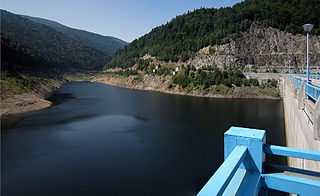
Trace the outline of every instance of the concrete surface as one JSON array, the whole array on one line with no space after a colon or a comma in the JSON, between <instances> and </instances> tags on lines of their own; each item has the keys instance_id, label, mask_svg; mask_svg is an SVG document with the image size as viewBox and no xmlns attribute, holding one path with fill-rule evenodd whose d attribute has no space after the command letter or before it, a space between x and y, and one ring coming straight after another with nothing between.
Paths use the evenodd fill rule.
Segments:
<instances>
[{"instance_id":1,"label":"concrete surface","mask_svg":"<svg viewBox=\"0 0 320 196\"><path fill-rule=\"evenodd\" d=\"M304 85L306 81L304 80L302 85L299 90L296 86L296 82L294 85L287 75L282 77L282 82L285 118L286 132L286 140L288 148L289 147L310 150L316 151L320 151L320 110L320 106L319 101L316 103L306 99ZM288 158L288 166L304 169L316 171L320 172L320 163L315 161L293 158Z\"/></svg>"}]
</instances>

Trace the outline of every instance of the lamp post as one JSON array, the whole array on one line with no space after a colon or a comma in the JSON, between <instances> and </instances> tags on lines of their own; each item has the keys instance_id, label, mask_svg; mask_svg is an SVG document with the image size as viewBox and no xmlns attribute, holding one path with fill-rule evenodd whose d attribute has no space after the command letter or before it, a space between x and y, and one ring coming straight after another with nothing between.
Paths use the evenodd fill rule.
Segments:
<instances>
[{"instance_id":1,"label":"lamp post","mask_svg":"<svg viewBox=\"0 0 320 196\"><path fill-rule=\"evenodd\" d=\"M308 84L310 82L309 79L309 46L308 42L309 32L312 30L313 26L312 24L307 24L303 25L304 30L307 32L307 80Z\"/></svg>"},{"instance_id":2,"label":"lamp post","mask_svg":"<svg viewBox=\"0 0 320 196\"><path fill-rule=\"evenodd\" d=\"M291 61L292 59L291 54L293 53L288 53L290 54L289 57L289 75L291 75L291 71L290 66L291 68Z\"/></svg>"}]
</instances>

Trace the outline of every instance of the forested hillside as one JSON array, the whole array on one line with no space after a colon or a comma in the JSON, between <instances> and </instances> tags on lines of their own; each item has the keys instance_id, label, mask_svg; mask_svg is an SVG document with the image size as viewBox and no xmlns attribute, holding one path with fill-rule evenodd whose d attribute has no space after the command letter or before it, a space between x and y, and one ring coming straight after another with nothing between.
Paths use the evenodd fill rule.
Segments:
<instances>
[{"instance_id":1,"label":"forested hillside","mask_svg":"<svg viewBox=\"0 0 320 196\"><path fill-rule=\"evenodd\" d=\"M104 68L111 68L118 67L125 68L133 66L136 62L138 58L148 54L155 57L159 60L166 61L185 61L194 56L197 51L204 47L211 45L228 43L231 35L235 37L248 30L253 23L265 27L271 27L295 34L299 33L303 33L302 25L306 23L313 23L314 27L311 33L318 35L320 34L320 4L318 0L246 0L231 7L216 9L213 8L209 9L202 8L176 17L166 24L153 29L151 32L136 40L116 52L115 56L110 63L108 63Z\"/></svg>"},{"instance_id":2,"label":"forested hillside","mask_svg":"<svg viewBox=\"0 0 320 196\"><path fill-rule=\"evenodd\" d=\"M28 48L22 45L18 42L11 39L10 37L3 33L1 33L1 72L6 73L11 76L19 76L19 74L25 75L44 76L55 75L57 70L54 66L44 59L33 52Z\"/></svg>"},{"instance_id":3,"label":"forested hillside","mask_svg":"<svg viewBox=\"0 0 320 196\"><path fill-rule=\"evenodd\" d=\"M40 23L48 26L51 27L56 30L65 34L71 38L79 41L91 47L101 51L107 54L111 54L115 53L118 49L128 44L124 41L120 39L114 37L108 36L104 36L82 30L74 29L63 25L54 21L47 20L45 19L27 16L22 16L34 22Z\"/></svg>"},{"instance_id":4,"label":"forested hillside","mask_svg":"<svg viewBox=\"0 0 320 196\"><path fill-rule=\"evenodd\" d=\"M101 70L103 67L111 58L100 51L92 48L78 41L73 39L62 33L57 31L52 28L45 25L33 22L18 15L1 10L1 27L2 41L4 41L6 49L2 56L2 64L6 64L6 70L21 70L21 68L28 68L28 70L22 70L32 75L32 69L41 70L45 70L49 73L53 68L57 73L80 72L91 70ZM18 69L7 66L15 66L19 67Z\"/></svg>"}]
</instances>

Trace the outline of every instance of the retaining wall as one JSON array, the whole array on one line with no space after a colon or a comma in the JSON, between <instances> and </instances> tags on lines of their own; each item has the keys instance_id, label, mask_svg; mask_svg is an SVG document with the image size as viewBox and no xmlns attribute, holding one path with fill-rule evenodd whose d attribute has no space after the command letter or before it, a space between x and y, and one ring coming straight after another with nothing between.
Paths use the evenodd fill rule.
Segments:
<instances>
[{"instance_id":1,"label":"retaining wall","mask_svg":"<svg viewBox=\"0 0 320 196\"><path fill-rule=\"evenodd\" d=\"M296 88L296 83L293 84L292 80L290 80L288 76L283 76L282 81L283 83L282 88L284 104L285 119L286 133L286 138L287 146L290 147L303 149L316 151L320 151L320 101L319 99L316 104L312 101L306 99L305 90L305 82L304 80L300 89ZM288 166L293 167L316 171L320 172L320 163L315 161L293 158L288 158Z\"/></svg>"}]
</instances>

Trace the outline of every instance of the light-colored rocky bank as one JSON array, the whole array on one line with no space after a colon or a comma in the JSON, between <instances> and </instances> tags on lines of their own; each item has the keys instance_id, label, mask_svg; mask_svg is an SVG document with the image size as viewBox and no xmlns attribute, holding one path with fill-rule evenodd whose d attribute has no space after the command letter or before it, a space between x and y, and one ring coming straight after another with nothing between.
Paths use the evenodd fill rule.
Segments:
<instances>
[{"instance_id":1,"label":"light-colored rocky bank","mask_svg":"<svg viewBox=\"0 0 320 196\"><path fill-rule=\"evenodd\" d=\"M26 93L20 94L10 94L3 97L1 97L0 112L1 116L4 116L20 114L39 110L50 107L53 103L47 100L46 100L52 93L55 90L61 86L63 82L58 80L55 80L45 83L38 84L33 90L34 91Z\"/></svg>"},{"instance_id":2,"label":"light-colored rocky bank","mask_svg":"<svg viewBox=\"0 0 320 196\"><path fill-rule=\"evenodd\" d=\"M220 98L252 98L275 99L280 99L280 97L269 96L261 93L258 87L238 87L234 86L226 93L218 93L213 90L207 89L209 90L203 90L195 89L188 91L181 91L177 86L168 90L168 86L171 80L171 76L166 76L150 75L148 74L143 76L139 80L137 76L131 76L127 77L114 74L107 74L109 75L97 76L94 77L89 81L94 82L102 83L114 86L132 89L153 91L171 94L175 94L189 96L205 97Z\"/></svg>"},{"instance_id":3,"label":"light-colored rocky bank","mask_svg":"<svg viewBox=\"0 0 320 196\"><path fill-rule=\"evenodd\" d=\"M177 86L171 89L168 88L169 84L171 80L171 76L144 75L139 78L136 76L131 76L127 77L114 74L98 76L90 78L90 82L95 82L102 83L114 86L132 89L152 91L189 96L223 98L254 98L275 99L279 99L279 98L263 94L260 92L258 87L234 87L226 93L218 93L213 90L205 90L195 89L188 91L181 91ZM47 108L51 106L52 102L46 100L52 93L55 90L60 87L66 80L62 81L54 80L47 83L41 83L31 92L20 94L9 95L1 98L0 111L1 116L15 115L39 110ZM73 78L67 80L76 81ZM80 82L84 80L76 80Z\"/></svg>"}]
</instances>

